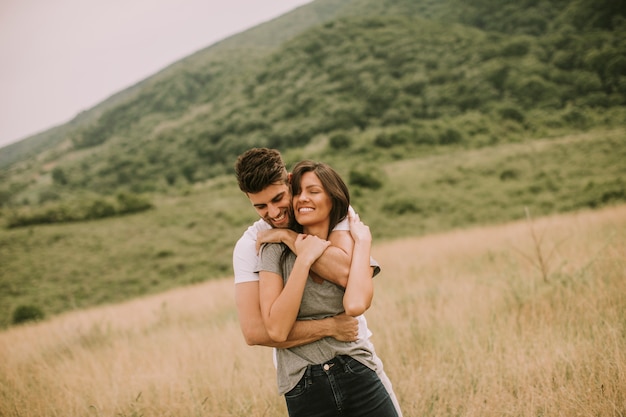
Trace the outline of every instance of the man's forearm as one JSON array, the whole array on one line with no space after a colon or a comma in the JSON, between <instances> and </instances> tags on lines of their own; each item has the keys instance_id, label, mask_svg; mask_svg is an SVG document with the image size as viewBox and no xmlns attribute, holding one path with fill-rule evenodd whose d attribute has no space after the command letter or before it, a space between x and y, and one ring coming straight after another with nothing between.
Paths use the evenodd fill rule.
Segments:
<instances>
[{"instance_id":1,"label":"man's forearm","mask_svg":"<svg viewBox=\"0 0 626 417\"><path fill-rule=\"evenodd\" d=\"M348 232L334 232L331 235L331 244L321 256L312 264L311 270L316 274L322 278L345 288L349 275L351 260L351 256L347 253L351 253L352 240ZM294 243L297 236L296 232L284 229L282 232L281 241L289 247L291 251L297 254Z\"/></svg>"},{"instance_id":2,"label":"man's forearm","mask_svg":"<svg viewBox=\"0 0 626 417\"><path fill-rule=\"evenodd\" d=\"M259 281L240 283L235 286L235 300L242 333L247 344L251 346L257 345L284 348L292 347L310 343L325 337L332 337L344 341L352 341L356 340L359 325L355 319L344 314L319 320L296 321L285 342L277 343L270 338L263 321L259 304Z\"/></svg>"},{"instance_id":3,"label":"man's forearm","mask_svg":"<svg viewBox=\"0 0 626 417\"><path fill-rule=\"evenodd\" d=\"M354 242L349 231L332 231L328 238L331 244L317 261L313 264L312 269L315 273L327 280L345 288L347 284L350 271Z\"/></svg>"},{"instance_id":4,"label":"man's forearm","mask_svg":"<svg viewBox=\"0 0 626 417\"><path fill-rule=\"evenodd\" d=\"M332 246L330 246L318 260L312 265L311 270L324 279L344 288L346 287L348 279L350 267L350 258L342 249Z\"/></svg>"},{"instance_id":5,"label":"man's forearm","mask_svg":"<svg viewBox=\"0 0 626 417\"><path fill-rule=\"evenodd\" d=\"M293 326L286 341L282 342L275 342L268 335L264 340L260 340L255 344L259 345L278 348L289 348L312 343L325 337L334 336L334 328L332 318L326 318L328 319L312 320L296 321Z\"/></svg>"},{"instance_id":6,"label":"man's forearm","mask_svg":"<svg viewBox=\"0 0 626 417\"><path fill-rule=\"evenodd\" d=\"M334 335L333 318L326 318L328 319L312 320L300 320L295 322L286 342L290 345L281 347L294 347L310 343L322 339L322 338Z\"/></svg>"}]
</instances>

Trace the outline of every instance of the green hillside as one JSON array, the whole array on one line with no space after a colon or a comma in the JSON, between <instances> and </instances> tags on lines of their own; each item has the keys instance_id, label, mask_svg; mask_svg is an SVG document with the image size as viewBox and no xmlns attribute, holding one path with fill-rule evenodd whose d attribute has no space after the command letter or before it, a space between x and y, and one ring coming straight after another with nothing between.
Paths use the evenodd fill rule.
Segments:
<instances>
[{"instance_id":1,"label":"green hillside","mask_svg":"<svg viewBox=\"0 0 626 417\"><path fill-rule=\"evenodd\" d=\"M397 141L413 143L420 148L453 144L475 147L577 131L598 126L622 125L624 119L626 59L626 26L622 10L608 3L589 12L590 1L553 1L503 2L477 1L334 1L317 1L276 20L226 40L197 53L80 116L74 123L38 137L30 149L36 153L18 152L19 143L2 151L3 184L0 201L6 205L36 204L56 193L62 198L82 190L111 194L123 188L136 192L161 192L185 183L197 183L229 172L235 155L251 146L266 145L285 149L304 146L318 135L348 134L355 143L376 130L391 137L380 141L392 147Z\"/></svg>"},{"instance_id":2,"label":"green hillside","mask_svg":"<svg viewBox=\"0 0 626 417\"><path fill-rule=\"evenodd\" d=\"M234 241L255 215L234 183L232 168L236 156L251 146L268 146L280 149L290 164L302 158L324 160L337 168L350 183L354 203L379 240L521 218L527 207L534 216L626 202L626 17L618 2L579 0L473 1L449 0L317 0L288 14L199 51L78 116L74 121L0 150L0 287L0 325L9 325L12 312L20 305L36 305L49 314L120 300L231 273L230 252Z\"/></svg>"},{"instance_id":3,"label":"green hillside","mask_svg":"<svg viewBox=\"0 0 626 417\"><path fill-rule=\"evenodd\" d=\"M557 212L593 208L622 203L626 200L626 148L623 144L626 128L539 140L529 143L502 144L475 150L458 150L401 160L389 152L373 153L366 147L354 148L352 158L316 150L316 145L284 153L290 165L305 156L330 162L349 182L354 206L372 229L376 242L403 236L422 235L439 231L524 218L527 209L535 217ZM155 196L153 209L142 213L93 221L23 227L0 231L0 327L10 324L14 311L20 306L36 306L48 315L104 303L109 303L232 274L231 253L234 243L256 216L232 175L217 178L189 188L183 193Z\"/></svg>"}]
</instances>

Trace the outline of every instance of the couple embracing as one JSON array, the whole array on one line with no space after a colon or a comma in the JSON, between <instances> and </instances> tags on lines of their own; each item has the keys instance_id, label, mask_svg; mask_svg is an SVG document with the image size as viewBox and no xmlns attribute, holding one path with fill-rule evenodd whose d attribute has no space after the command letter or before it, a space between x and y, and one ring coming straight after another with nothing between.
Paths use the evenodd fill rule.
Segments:
<instances>
[{"instance_id":1,"label":"couple embracing","mask_svg":"<svg viewBox=\"0 0 626 417\"><path fill-rule=\"evenodd\" d=\"M236 244L233 254L235 278L235 297L242 331L248 344L274 347L279 394L284 395L290 416L402 416L390 382L374 349L363 313L369 308L373 295L373 277L381 270L370 254L372 240L370 230L351 209L348 188L336 171L324 163L305 161L297 163L289 175L279 151L265 148L253 148L238 157L235 167L239 187L247 196L261 219L250 226Z\"/></svg>"}]
</instances>

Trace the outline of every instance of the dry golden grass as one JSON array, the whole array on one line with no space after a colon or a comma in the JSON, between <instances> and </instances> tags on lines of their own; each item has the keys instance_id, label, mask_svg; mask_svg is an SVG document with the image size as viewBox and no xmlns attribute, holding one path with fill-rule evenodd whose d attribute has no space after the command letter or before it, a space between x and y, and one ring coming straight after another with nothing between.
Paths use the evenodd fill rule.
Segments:
<instances>
[{"instance_id":1,"label":"dry golden grass","mask_svg":"<svg viewBox=\"0 0 626 417\"><path fill-rule=\"evenodd\" d=\"M374 255L384 263L384 278L377 280L375 303L368 315L371 327L375 329L374 343L385 363L407 416L593 416L626 416L626 207L617 207L598 212L589 212L481 229L477 229L378 245ZM545 257L546 281L534 254L538 246ZM536 245L531 237L533 232L541 242Z\"/></svg>"},{"instance_id":2,"label":"dry golden grass","mask_svg":"<svg viewBox=\"0 0 626 417\"><path fill-rule=\"evenodd\" d=\"M375 344L407 416L626 416L626 206L568 215L378 244L373 251L384 271L377 279L374 304L367 315ZM119 305L69 313L41 323L11 328L0 333L0 416L30 417L53 416L286 416L284 402L277 394L270 348L245 346L236 319L231 278L181 289ZM545 261L539 263L537 248Z\"/></svg>"}]
</instances>

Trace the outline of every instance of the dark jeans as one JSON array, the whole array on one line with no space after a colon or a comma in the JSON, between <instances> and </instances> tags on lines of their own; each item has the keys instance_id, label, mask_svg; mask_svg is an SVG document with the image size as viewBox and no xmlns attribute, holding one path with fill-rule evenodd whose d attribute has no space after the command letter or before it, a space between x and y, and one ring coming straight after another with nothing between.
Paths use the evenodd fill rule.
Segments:
<instances>
[{"instance_id":1,"label":"dark jeans","mask_svg":"<svg viewBox=\"0 0 626 417\"><path fill-rule=\"evenodd\" d=\"M324 364L308 366L305 374L295 387L285 395L289 417L397 417L396 411L387 391L375 372L366 366L348 356L338 356Z\"/></svg>"}]
</instances>

